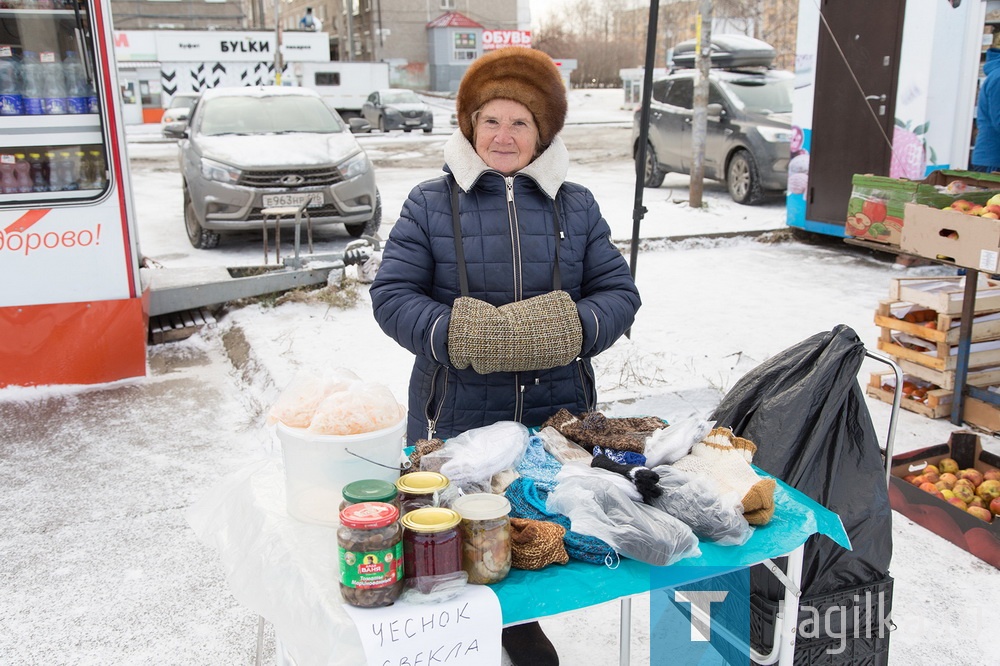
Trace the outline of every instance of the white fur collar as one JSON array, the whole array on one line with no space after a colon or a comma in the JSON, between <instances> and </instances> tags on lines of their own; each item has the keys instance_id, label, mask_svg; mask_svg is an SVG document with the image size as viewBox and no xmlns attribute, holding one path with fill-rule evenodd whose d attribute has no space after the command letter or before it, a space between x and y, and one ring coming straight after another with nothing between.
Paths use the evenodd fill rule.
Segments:
<instances>
[{"instance_id":1,"label":"white fur collar","mask_svg":"<svg viewBox=\"0 0 1000 666\"><path fill-rule=\"evenodd\" d=\"M530 177L553 200L566 177L569 163L568 152L561 137L557 135L547 149L527 166L517 173ZM492 171L475 151L472 145L460 130L456 130L446 143L444 150L445 161L462 190L468 192L484 172Z\"/></svg>"}]
</instances>

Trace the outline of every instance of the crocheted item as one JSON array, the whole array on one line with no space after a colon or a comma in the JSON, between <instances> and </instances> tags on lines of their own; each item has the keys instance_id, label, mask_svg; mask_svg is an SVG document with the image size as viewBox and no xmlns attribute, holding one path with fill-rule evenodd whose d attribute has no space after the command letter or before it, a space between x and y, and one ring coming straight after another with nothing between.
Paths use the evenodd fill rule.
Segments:
<instances>
[{"instance_id":1,"label":"crocheted item","mask_svg":"<svg viewBox=\"0 0 1000 666\"><path fill-rule=\"evenodd\" d=\"M603 456L608 458L619 464L646 466L646 457L645 455L629 451L622 451L597 445L593 448L593 456Z\"/></svg>"},{"instance_id":2,"label":"crocheted item","mask_svg":"<svg viewBox=\"0 0 1000 666\"><path fill-rule=\"evenodd\" d=\"M552 563L565 564L570 560L563 544L565 529L556 523L518 518L510 519L511 527L512 566L520 569L535 570L540 569Z\"/></svg>"},{"instance_id":3,"label":"crocheted item","mask_svg":"<svg viewBox=\"0 0 1000 666\"><path fill-rule=\"evenodd\" d=\"M565 528L564 545L570 557L593 564L604 564L610 555L613 560L615 556L614 549L603 540L571 530L571 522L565 515L549 512L545 509L548 493L539 490L531 480L523 477L511 483L504 494L511 503L510 517L515 517L554 522Z\"/></svg>"},{"instance_id":4,"label":"crocheted item","mask_svg":"<svg viewBox=\"0 0 1000 666\"><path fill-rule=\"evenodd\" d=\"M737 437L727 428L714 428L703 441L693 446L691 453L676 462L673 467L681 470L708 476L715 480L722 492L736 492L741 499L745 518L752 525L763 525L769 522L774 512L774 494L776 483L774 479L759 477L750 465L757 446L747 439Z\"/></svg>"},{"instance_id":5,"label":"crocheted item","mask_svg":"<svg viewBox=\"0 0 1000 666\"><path fill-rule=\"evenodd\" d=\"M596 445L623 451L629 451L642 454L645 448L645 439L657 429L665 427L664 421L655 417L635 417L609 418L599 412L590 412L579 418L563 408L542 425L553 427L569 439L579 444L591 452Z\"/></svg>"},{"instance_id":6,"label":"crocheted item","mask_svg":"<svg viewBox=\"0 0 1000 666\"><path fill-rule=\"evenodd\" d=\"M524 456L518 464L516 470L522 477L526 477L534 481L536 487L549 491L556 486L556 476L563 466L556 458L545 450L541 437L534 435L529 438L527 448Z\"/></svg>"}]
</instances>

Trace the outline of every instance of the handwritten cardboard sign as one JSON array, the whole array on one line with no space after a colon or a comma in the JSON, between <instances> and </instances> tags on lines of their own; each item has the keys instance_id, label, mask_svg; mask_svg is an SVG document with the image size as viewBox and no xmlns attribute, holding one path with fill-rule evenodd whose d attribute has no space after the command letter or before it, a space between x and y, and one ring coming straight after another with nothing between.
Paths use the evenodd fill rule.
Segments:
<instances>
[{"instance_id":1,"label":"handwritten cardboard sign","mask_svg":"<svg viewBox=\"0 0 1000 666\"><path fill-rule=\"evenodd\" d=\"M368 666L432 666L445 663L451 666L499 666L501 662L501 639L502 617L499 599L489 587L478 585L467 585L458 596L448 601L434 604L414 604L398 601L388 608L366 609L344 605L359 631Z\"/></svg>"}]
</instances>

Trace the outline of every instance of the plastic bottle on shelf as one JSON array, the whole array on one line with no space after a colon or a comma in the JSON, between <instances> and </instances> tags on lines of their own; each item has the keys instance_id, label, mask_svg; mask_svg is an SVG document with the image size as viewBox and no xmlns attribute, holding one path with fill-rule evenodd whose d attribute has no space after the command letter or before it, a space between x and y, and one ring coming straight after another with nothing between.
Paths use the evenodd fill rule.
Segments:
<instances>
[{"instance_id":1,"label":"plastic bottle on shelf","mask_svg":"<svg viewBox=\"0 0 1000 666\"><path fill-rule=\"evenodd\" d=\"M87 80L87 113L92 114L99 114L99 102L97 93L93 82Z\"/></svg>"},{"instance_id":2,"label":"plastic bottle on shelf","mask_svg":"<svg viewBox=\"0 0 1000 666\"><path fill-rule=\"evenodd\" d=\"M103 152L97 149L89 151L88 155L92 178L93 189L99 189L103 190L107 185L106 168Z\"/></svg>"},{"instance_id":3,"label":"plastic bottle on shelf","mask_svg":"<svg viewBox=\"0 0 1000 666\"><path fill-rule=\"evenodd\" d=\"M84 190L95 189L94 183L92 162L89 158L88 154L84 151L80 150L75 153L75 162L78 168L77 173L77 182L79 189Z\"/></svg>"},{"instance_id":4,"label":"plastic bottle on shelf","mask_svg":"<svg viewBox=\"0 0 1000 666\"><path fill-rule=\"evenodd\" d=\"M24 115L43 115L42 89L43 75L38 55L35 51L24 50L23 54L22 67L22 77L23 83L22 94Z\"/></svg>"},{"instance_id":5,"label":"plastic bottle on shelf","mask_svg":"<svg viewBox=\"0 0 1000 666\"><path fill-rule=\"evenodd\" d=\"M2 154L0 157L0 193L5 194L13 194L17 193L17 184L14 170L15 162L15 158L13 154Z\"/></svg>"},{"instance_id":6,"label":"plastic bottle on shelf","mask_svg":"<svg viewBox=\"0 0 1000 666\"><path fill-rule=\"evenodd\" d=\"M14 116L23 114L21 64L14 58L10 46L0 46L0 116Z\"/></svg>"},{"instance_id":7,"label":"plastic bottle on shelf","mask_svg":"<svg viewBox=\"0 0 1000 666\"><path fill-rule=\"evenodd\" d=\"M71 114L83 114L88 113L89 95L86 73L77 52L73 51L66 51L65 58L62 64L66 88L67 112Z\"/></svg>"},{"instance_id":8,"label":"plastic bottle on shelf","mask_svg":"<svg viewBox=\"0 0 1000 666\"><path fill-rule=\"evenodd\" d=\"M18 193L29 193L33 191L32 180L30 170L30 165L24 153L16 153L14 169L16 185Z\"/></svg>"},{"instance_id":9,"label":"plastic bottle on shelf","mask_svg":"<svg viewBox=\"0 0 1000 666\"><path fill-rule=\"evenodd\" d=\"M56 54L52 52L43 52L40 56L43 77L42 90L43 112L47 115L67 114L66 101L66 84L62 64Z\"/></svg>"},{"instance_id":10,"label":"plastic bottle on shelf","mask_svg":"<svg viewBox=\"0 0 1000 666\"><path fill-rule=\"evenodd\" d=\"M59 181L62 190L75 190L79 188L77 177L78 167L75 161L75 154L69 151L59 151L56 163L55 170L59 172Z\"/></svg>"},{"instance_id":11,"label":"plastic bottle on shelf","mask_svg":"<svg viewBox=\"0 0 1000 666\"><path fill-rule=\"evenodd\" d=\"M33 192L45 192L49 191L49 178L47 164L40 153L34 152L28 154L28 159Z\"/></svg>"},{"instance_id":12,"label":"plastic bottle on shelf","mask_svg":"<svg viewBox=\"0 0 1000 666\"><path fill-rule=\"evenodd\" d=\"M64 171L58 167L59 162L57 153L53 151L48 151L43 154L48 167L48 177L49 191L60 191L64 189L62 178Z\"/></svg>"}]
</instances>

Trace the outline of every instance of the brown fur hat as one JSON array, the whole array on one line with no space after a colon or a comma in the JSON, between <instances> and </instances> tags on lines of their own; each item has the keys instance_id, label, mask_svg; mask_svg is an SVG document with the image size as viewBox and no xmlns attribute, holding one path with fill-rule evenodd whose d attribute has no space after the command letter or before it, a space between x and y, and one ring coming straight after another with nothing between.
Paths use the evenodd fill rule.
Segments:
<instances>
[{"instance_id":1,"label":"brown fur hat","mask_svg":"<svg viewBox=\"0 0 1000 666\"><path fill-rule=\"evenodd\" d=\"M543 52L530 48L514 46L496 50L479 57L470 65L461 82L456 100L456 113L461 131L469 141L473 143L473 129L472 114L488 102L498 98L514 100L526 106L531 112L538 127L540 144L546 148L563 127L567 110L566 90L559 72L551 58Z\"/></svg>"}]
</instances>

